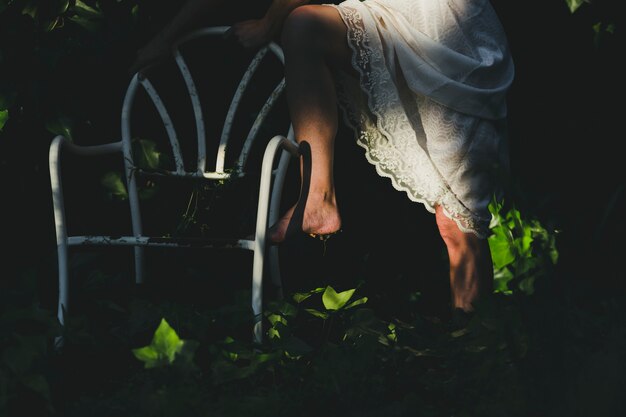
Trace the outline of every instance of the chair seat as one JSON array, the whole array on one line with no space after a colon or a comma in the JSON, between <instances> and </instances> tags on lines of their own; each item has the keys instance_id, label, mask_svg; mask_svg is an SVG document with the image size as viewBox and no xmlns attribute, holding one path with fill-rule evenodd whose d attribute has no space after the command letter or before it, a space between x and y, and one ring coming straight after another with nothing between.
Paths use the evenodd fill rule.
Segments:
<instances>
[{"instance_id":1,"label":"chair seat","mask_svg":"<svg viewBox=\"0 0 626 417\"><path fill-rule=\"evenodd\" d=\"M68 245L73 246L132 246L155 247L205 248L210 249L241 249L254 250L255 246L255 239L213 238L189 237L157 237L143 236L139 237L129 236L99 236L92 235L88 236L76 236L68 237Z\"/></svg>"}]
</instances>

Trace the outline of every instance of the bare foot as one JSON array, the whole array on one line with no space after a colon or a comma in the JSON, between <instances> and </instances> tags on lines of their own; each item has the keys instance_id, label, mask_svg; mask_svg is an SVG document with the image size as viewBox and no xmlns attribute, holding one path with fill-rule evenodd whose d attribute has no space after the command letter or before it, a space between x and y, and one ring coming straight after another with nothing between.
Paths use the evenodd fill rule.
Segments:
<instances>
[{"instance_id":1,"label":"bare foot","mask_svg":"<svg viewBox=\"0 0 626 417\"><path fill-rule=\"evenodd\" d=\"M336 202L332 199L325 198L325 193L309 194L305 208L302 229L303 233L322 235L334 233L341 228L341 220ZM268 230L268 239L276 244L283 241L296 205L294 205Z\"/></svg>"}]
</instances>

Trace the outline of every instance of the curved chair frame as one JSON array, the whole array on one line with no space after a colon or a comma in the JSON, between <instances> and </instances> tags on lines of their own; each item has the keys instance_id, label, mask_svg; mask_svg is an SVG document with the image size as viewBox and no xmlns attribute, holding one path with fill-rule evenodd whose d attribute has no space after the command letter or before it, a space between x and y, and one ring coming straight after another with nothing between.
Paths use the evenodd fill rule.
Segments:
<instances>
[{"instance_id":1,"label":"curved chair frame","mask_svg":"<svg viewBox=\"0 0 626 417\"><path fill-rule=\"evenodd\" d=\"M245 166L252 146L258 135L260 127L285 87L283 77L267 99L248 133L236 163L238 170L225 170L226 151L234 118L242 97L261 61L267 53L274 54L284 65L284 57L280 47L273 42L259 49L242 77L232 100L224 122L214 168L208 172L206 165L205 125L197 89L185 60L178 49L184 43L202 36L224 36L229 26L201 28L179 39L172 48L173 56L187 87L195 118L197 137L197 163L194 171L185 170L184 162L174 127L166 108L157 91L148 78L139 72L133 76L126 91L121 113L121 141L93 146L78 146L59 134L53 139L49 152L49 164L57 244L59 281L58 320L62 326L70 304L69 295L69 269L68 264L69 248L73 246L134 246L135 282L142 283L144 279L144 247L151 247L201 247L209 249L243 249L253 251L252 282L253 340L260 344L263 339L262 317L263 295L263 274L267 252L271 278L278 291L278 296L282 298L282 288L278 260L278 247L267 245L266 232L269 224L273 224L277 219L285 176L290 159L299 157L299 149L293 138L293 130L291 125L286 135L277 135L270 139L265 149L261 170L255 234L251 239L222 239L198 238L186 240L146 236L142 233L142 221L136 177L142 174L158 175L211 180L223 180L245 175ZM63 150L77 155L90 156L109 154L122 154L127 184L133 236L68 236L67 230L61 174L60 157ZM131 115L136 94L140 87L144 89L154 105L166 130L175 164L175 171L154 173L144 172L135 165L131 144ZM56 346L62 346L63 340L59 337ZM276 157L282 154L275 169Z\"/></svg>"}]
</instances>

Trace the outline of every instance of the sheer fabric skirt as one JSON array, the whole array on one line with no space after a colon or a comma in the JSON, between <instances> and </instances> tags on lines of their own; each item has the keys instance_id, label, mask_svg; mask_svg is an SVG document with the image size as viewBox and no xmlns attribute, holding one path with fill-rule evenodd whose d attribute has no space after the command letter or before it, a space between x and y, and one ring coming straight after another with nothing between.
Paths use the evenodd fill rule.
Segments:
<instances>
[{"instance_id":1,"label":"sheer fabric skirt","mask_svg":"<svg viewBox=\"0 0 626 417\"><path fill-rule=\"evenodd\" d=\"M412 201L422 203L432 213L439 204L447 216L454 220L461 230L484 238L488 235L491 218L488 206L493 197L502 192L502 180L508 171L508 151L506 143L506 92L513 79L513 67L504 32L488 0L348 0L336 5L328 4L338 10L347 28L347 39L352 52L352 65L359 75L359 80L339 72L336 77L339 101L346 121L356 132L357 142L364 149L367 160L374 165L379 175L389 178L395 189L405 192Z\"/></svg>"}]
</instances>

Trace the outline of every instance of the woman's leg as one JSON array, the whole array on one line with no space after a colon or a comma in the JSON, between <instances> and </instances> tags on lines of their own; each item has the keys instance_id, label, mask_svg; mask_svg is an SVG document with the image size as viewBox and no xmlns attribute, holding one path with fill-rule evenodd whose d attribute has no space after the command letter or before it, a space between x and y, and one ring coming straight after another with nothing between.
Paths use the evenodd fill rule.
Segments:
<instances>
[{"instance_id":1,"label":"woman's leg","mask_svg":"<svg viewBox=\"0 0 626 417\"><path fill-rule=\"evenodd\" d=\"M459 229L456 223L445 215L440 205L436 209L436 219L440 234L446 245L450 262L450 280L452 307L468 312L474 309L473 303L482 297L490 294L493 290L493 266L488 241L480 238L471 233L465 233Z\"/></svg>"},{"instance_id":2,"label":"woman's leg","mask_svg":"<svg viewBox=\"0 0 626 417\"><path fill-rule=\"evenodd\" d=\"M309 5L297 8L289 14L284 24L282 34L282 45L285 55L285 71L288 107L297 142L306 141L310 144L312 165L310 188L306 204L302 226L304 233L327 234L337 231L342 226L336 200L333 176L334 143L338 125L338 112L335 88L332 71L339 68L349 71L351 52L347 43L346 28L337 10L333 7ZM293 212L293 206L269 231L271 241L278 242L283 240Z\"/></svg>"}]
</instances>

